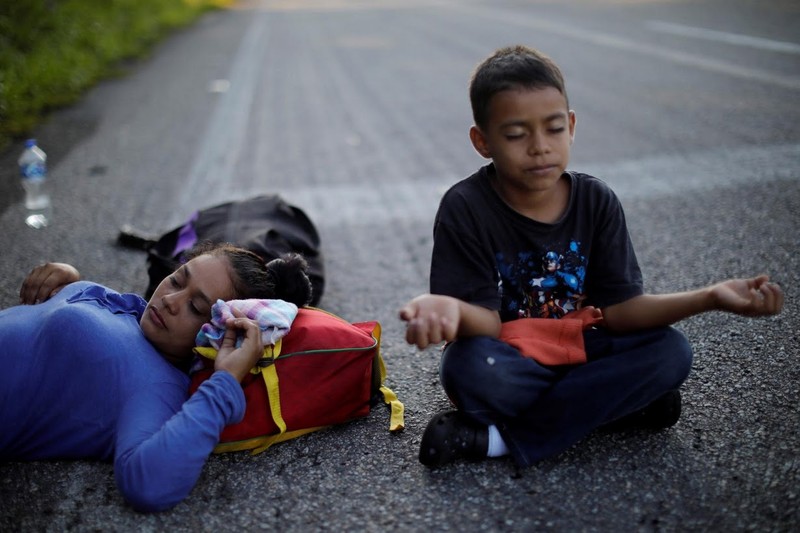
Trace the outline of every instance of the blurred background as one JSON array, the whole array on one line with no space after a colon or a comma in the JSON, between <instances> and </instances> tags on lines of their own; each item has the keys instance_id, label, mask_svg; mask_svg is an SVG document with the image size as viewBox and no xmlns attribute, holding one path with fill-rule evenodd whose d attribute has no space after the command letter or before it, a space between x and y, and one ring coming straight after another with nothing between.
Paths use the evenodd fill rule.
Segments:
<instances>
[{"instance_id":1,"label":"blurred background","mask_svg":"<svg viewBox=\"0 0 800 533\"><path fill-rule=\"evenodd\" d=\"M238 454L213 457L191 498L169 513L144 518L129 511L116 493L109 465L82 462L0 465L0 530L22 530L278 528L282 530L635 531L792 531L798 527L800 416L798 291L800 235L800 5L796 1L702 0L254 0L208 5L198 1L104 2L52 0L0 6L0 129L6 140L0 156L1 306L14 306L23 276L40 261L56 260L74 263L85 277L124 291L142 292L148 283L143 253L116 246L118 229L127 223L155 235L181 224L193 210L262 193L277 193L306 212L320 229L328 279L321 306L354 321L380 319L390 385L407 405L406 431L390 436L386 411L377 409L366 419L279 446L257 457ZM441 193L484 163L467 141L471 118L467 89L472 68L498 47L520 43L539 48L561 64L578 124L570 168L607 180L621 198L649 291L666 292L698 287L723 278L769 273L787 292L784 314L760 321L712 313L680 322L695 347L695 365L684 387L684 414L678 425L666 432L593 435L561 456L522 471L506 460L456 465L431 473L416 461L419 438L430 416L449 405L437 380L438 348L419 351L405 343L397 308L427 288L432 223ZM43 230L27 228L16 162L26 137L36 137L48 157L53 222ZM66 45L49 45L69 6L77 15L69 33L93 61L109 54L96 75L66 67L72 90L47 77L69 63ZM131 14L142 6L150 34L121 55L92 40L106 30L111 41L137 35L142 24ZM34 70L34 54L45 54L37 81L23 91L22 73ZM160 23L161 11L174 8L190 13ZM72 94L62 102L39 92ZM95 10L108 18L88 23ZM43 105L24 107L40 97Z\"/></svg>"}]
</instances>

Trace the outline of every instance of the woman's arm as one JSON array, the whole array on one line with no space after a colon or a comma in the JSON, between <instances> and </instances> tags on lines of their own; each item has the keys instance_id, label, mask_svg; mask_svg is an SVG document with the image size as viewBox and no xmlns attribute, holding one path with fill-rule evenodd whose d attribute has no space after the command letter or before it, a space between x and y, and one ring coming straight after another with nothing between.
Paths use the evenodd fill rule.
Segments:
<instances>
[{"instance_id":1,"label":"woman's arm","mask_svg":"<svg viewBox=\"0 0 800 533\"><path fill-rule=\"evenodd\" d=\"M138 511L151 512L167 510L181 502L194 487L208 457L218 442L220 433L226 425L240 421L244 415L245 399L240 385L228 372L215 372L190 398L186 398L187 388L174 383L154 384L152 390L143 390L128 400L120 416L115 446L114 471L117 485L126 500Z\"/></svg>"},{"instance_id":2,"label":"woman's arm","mask_svg":"<svg viewBox=\"0 0 800 533\"><path fill-rule=\"evenodd\" d=\"M184 499L194 487L208 457L218 442L220 434L226 425L240 421L244 415L245 401L240 382L262 355L264 347L258 323L240 315L228 321L225 337L216 359L214 374L187 400L185 387L164 384L153 391L138 393L128 404L120 419L116 446L115 473L118 486L125 497L138 511L159 511L169 509ZM237 334L242 339L241 346L235 347Z\"/></svg>"},{"instance_id":3,"label":"woman's arm","mask_svg":"<svg viewBox=\"0 0 800 533\"><path fill-rule=\"evenodd\" d=\"M606 327L614 331L625 332L669 325L699 313L715 310L726 311L745 316L767 316L779 313L783 307L784 296L780 286L770 282L767 276L763 275L753 278L728 280L700 289L677 293L657 295L644 294L604 309L603 314Z\"/></svg>"}]
</instances>

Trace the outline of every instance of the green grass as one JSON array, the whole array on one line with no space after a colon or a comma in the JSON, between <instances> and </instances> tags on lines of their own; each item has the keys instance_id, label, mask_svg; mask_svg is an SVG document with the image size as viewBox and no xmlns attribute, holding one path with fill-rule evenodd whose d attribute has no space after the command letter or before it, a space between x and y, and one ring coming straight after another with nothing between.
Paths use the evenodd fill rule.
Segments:
<instances>
[{"instance_id":1,"label":"green grass","mask_svg":"<svg viewBox=\"0 0 800 533\"><path fill-rule=\"evenodd\" d=\"M117 73L122 60L141 57L160 39L171 30L189 24L205 11L231 4L233 0L11 0L0 2L0 150L11 141L28 135L49 111L72 103L99 80Z\"/></svg>"}]
</instances>

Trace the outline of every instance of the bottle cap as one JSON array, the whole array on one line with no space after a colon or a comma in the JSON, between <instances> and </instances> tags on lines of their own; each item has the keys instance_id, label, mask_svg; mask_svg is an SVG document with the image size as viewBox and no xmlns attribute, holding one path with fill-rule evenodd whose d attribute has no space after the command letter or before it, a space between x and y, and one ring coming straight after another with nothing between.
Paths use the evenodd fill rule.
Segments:
<instances>
[{"instance_id":1,"label":"bottle cap","mask_svg":"<svg viewBox=\"0 0 800 533\"><path fill-rule=\"evenodd\" d=\"M25 146L26 148L30 148L34 146L36 146L37 142L35 138L34 140L33 138L25 141Z\"/></svg>"}]
</instances>

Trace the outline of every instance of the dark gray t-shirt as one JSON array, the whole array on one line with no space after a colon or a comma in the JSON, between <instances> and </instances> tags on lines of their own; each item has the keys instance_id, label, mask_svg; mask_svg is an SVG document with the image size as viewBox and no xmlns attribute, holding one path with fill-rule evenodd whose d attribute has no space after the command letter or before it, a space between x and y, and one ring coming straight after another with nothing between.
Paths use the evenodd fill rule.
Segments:
<instances>
[{"instance_id":1,"label":"dark gray t-shirt","mask_svg":"<svg viewBox=\"0 0 800 533\"><path fill-rule=\"evenodd\" d=\"M628 232L622 207L614 192L601 180L585 174L567 172L571 185L568 206L560 220L552 224L537 222L511 209L490 186L490 177L496 172L491 164L453 186L442 198L434 225L434 243L431 267L430 288L432 293L449 295L471 303L499 311L503 322L523 317L558 318L582 306L591 305L602 308L621 302L643 293L642 277Z\"/></svg>"}]
</instances>

